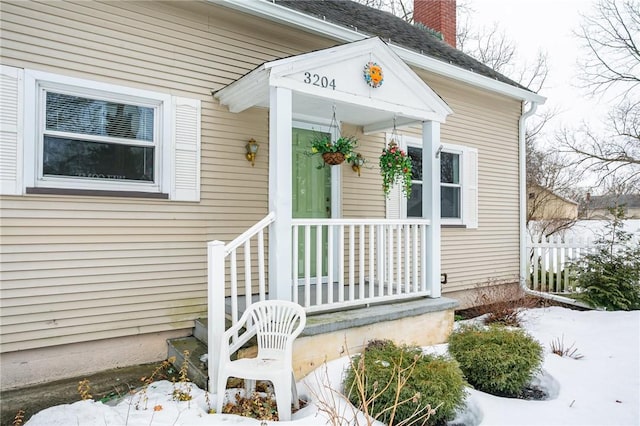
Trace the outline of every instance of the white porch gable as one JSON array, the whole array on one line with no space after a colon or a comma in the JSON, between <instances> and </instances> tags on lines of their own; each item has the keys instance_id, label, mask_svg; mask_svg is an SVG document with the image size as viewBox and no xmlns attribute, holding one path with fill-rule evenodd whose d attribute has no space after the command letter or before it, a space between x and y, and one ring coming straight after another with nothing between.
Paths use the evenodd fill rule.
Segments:
<instances>
[{"instance_id":1,"label":"white porch gable","mask_svg":"<svg viewBox=\"0 0 640 426\"><path fill-rule=\"evenodd\" d=\"M365 134L392 128L394 116L398 126L425 121L443 122L452 111L444 101L399 58L386 43L377 37L265 63L235 82L215 93L215 97L232 112L239 112L254 106L269 107L269 86L292 90L293 113L298 117L330 117L332 104L340 114L339 120L363 127ZM378 87L372 87L364 80L364 68L370 62L378 64L383 71L383 83Z\"/></svg>"},{"instance_id":2,"label":"white porch gable","mask_svg":"<svg viewBox=\"0 0 640 426\"><path fill-rule=\"evenodd\" d=\"M293 120L328 121L336 110L339 121L363 127L365 134L389 130L394 126L422 125L423 150L422 173L426 184L422 185L423 215L424 223L429 225L425 237L421 264L426 265L421 286L429 289L430 297L440 297L440 165L436 153L440 144L440 125L452 111L444 101L393 52L391 48L377 37L339 46L277 60L263 64L243 77L215 93L215 97L232 112L241 112L252 107L269 107L269 211L276 216L270 230L269 247L269 295L271 299L292 300L293 279L292 274L292 130ZM382 69L382 83L372 84L365 77L365 69L374 64Z\"/></svg>"}]
</instances>

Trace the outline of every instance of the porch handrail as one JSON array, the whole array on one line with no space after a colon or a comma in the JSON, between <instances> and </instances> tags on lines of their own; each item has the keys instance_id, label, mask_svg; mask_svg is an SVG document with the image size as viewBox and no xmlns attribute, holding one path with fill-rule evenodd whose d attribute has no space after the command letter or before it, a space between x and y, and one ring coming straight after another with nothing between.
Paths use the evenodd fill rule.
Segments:
<instances>
[{"instance_id":1,"label":"porch handrail","mask_svg":"<svg viewBox=\"0 0 640 426\"><path fill-rule=\"evenodd\" d=\"M261 220L237 237L231 242L225 245L225 254L227 255L231 252L236 249L268 226L275 221L275 212L271 212Z\"/></svg>"},{"instance_id":2,"label":"porch handrail","mask_svg":"<svg viewBox=\"0 0 640 426\"><path fill-rule=\"evenodd\" d=\"M376 225L380 224L389 225L424 225L428 226L431 225L431 221L427 219L416 218L414 219L362 219L354 218L356 219L346 218L330 219L298 218L291 221L295 225L342 225Z\"/></svg>"},{"instance_id":3,"label":"porch handrail","mask_svg":"<svg viewBox=\"0 0 640 426\"><path fill-rule=\"evenodd\" d=\"M209 390L215 389L214 385L217 383L218 366L216 360L220 352L221 338L225 331L226 321L226 274L227 258L229 258L229 269L231 300L231 321L234 325L238 319L238 307L237 252L240 247L244 247L245 303L248 307L252 302L252 265L250 241L256 236L257 244L259 298L264 301L266 294L266 287L264 230L274 222L276 217L275 212L271 212L257 223L226 245L221 241L217 240L208 242L208 362Z\"/></svg>"}]
</instances>

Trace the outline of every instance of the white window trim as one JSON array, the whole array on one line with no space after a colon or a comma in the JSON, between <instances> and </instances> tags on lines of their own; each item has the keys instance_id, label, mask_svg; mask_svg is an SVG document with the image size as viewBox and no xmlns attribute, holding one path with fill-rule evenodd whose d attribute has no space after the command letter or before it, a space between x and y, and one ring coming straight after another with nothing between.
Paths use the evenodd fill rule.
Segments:
<instances>
[{"instance_id":1,"label":"white window trim","mask_svg":"<svg viewBox=\"0 0 640 426\"><path fill-rule=\"evenodd\" d=\"M24 69L24 104L25 108L24 135L24 183L26 187L118 191L126 192L169 193L171 184L171 154L173 150L172 143L172 99L171 95L105 83L70 77L44 72ZM79 96L102 98L128 102L157 108L157 112L154 116L158 142L154 167L156 180L154 183L93 181L76 178L42 176L42 121L45 107L42 97L44 89L55 90Z\"/></svg>"},{"instance_id":2,"label":"white window trim","mask_svg":"<svg viewBox=\"0 0 640 426\"><path fill-rule=\"evenodd\" d=\"M463 226L472 229L478 228L477 209L477 149L466 146L446 143L441 143L442 147L442 151L460 155L460 171L461 205L460 218L441 218L441 225L458 226ZM403 150L408 151L408 147L423 148L422 138L405 135L397 135L399 145ZM400 190L393 189L397 194L392 196L396 196L400 198L399 205L399 213L401 218L407 218L407 200ZM476 159L475 169L471 171L475 176L469 176L468 169L474 165L470 164L472 154ZM391 134L386 134L387 144L391 138ZM475 192L475 198L470 196L470 190ZM389 216L390 209L387 207L387 216ZM470 180L474 180L476 183L475 187Z\"/></svg>"}]
</instances>

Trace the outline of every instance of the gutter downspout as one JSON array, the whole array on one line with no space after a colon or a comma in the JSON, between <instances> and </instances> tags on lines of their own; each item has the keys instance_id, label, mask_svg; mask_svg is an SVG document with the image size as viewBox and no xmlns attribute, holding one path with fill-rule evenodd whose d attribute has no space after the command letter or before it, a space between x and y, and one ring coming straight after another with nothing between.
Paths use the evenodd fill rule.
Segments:
<instances>
[{"instance_id":1,"label":"gutter downspout","mask_svg":"<svg viewBox=\"0 0 640 426\"><path fill-rule=\"evenodd\" d=\"M538 103L532 100L530 108L526 112L522 114L519 120L519 183L520 205L519 214L520 236L520 244L519 248L520 256L520 285L524 292L531 295L564 303L583 307L587 306L567 297L559 296L529 289L527 285L527 259L529 254L527 248L528 233L526 224L527 206L526 173L526 120L530 117L535 114Z\"/></svg>"}]
</instances>

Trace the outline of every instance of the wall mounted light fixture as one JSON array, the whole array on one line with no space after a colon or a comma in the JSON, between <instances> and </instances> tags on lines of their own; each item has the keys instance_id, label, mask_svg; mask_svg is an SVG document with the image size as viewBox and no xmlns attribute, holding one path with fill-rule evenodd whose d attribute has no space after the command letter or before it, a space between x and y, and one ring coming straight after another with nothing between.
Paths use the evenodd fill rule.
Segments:
<instances>
[{"instance_id":1,"label":"wall mounted light fixture","mask_svg":"<svg viewBox=\"0 0 640 426\"><path fill-rule=\"evenodd\" d=\"M351 160L352 166L352 170L358 173L359 177L361 173L361 169L365 162L365 160L360 153L357 153L355 157Z\"/></svg>"},{"instance_id":2,"label":"wall mounted light fixture","mask_svg":"<svg viewBox=\"0 0 640 426\"><path fill-rule=\"evenodd\" d=\"M251 139L250 139L246 145L246 154L245 156L247 160L251 162L253 168L255 164L255 160L259 146L259 145L253 138Z\"/></svg>"}]
</instances>

